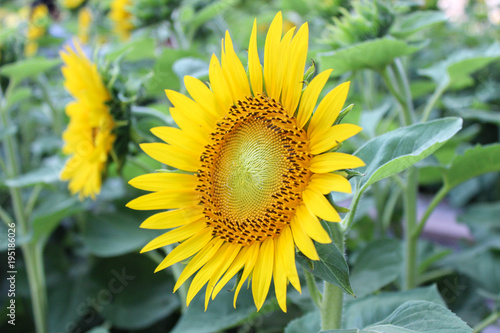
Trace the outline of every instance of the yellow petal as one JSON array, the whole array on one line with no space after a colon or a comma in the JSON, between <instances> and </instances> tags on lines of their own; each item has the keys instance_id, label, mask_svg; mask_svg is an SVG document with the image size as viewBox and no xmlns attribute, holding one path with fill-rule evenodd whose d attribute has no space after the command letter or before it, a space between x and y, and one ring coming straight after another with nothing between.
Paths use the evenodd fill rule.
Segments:
<instances>
[{"instance_id":1,"label":"yellow petal","mask_svg":"<svg viewBox=\"0 0 500 333\"><path fill-rule=\"evenodd\" d=\"M262 66L259 58L257 46L257 21L255 18L250 39L248 54L248 68L252 89L254 95L261 94L263 90L262 79Z\"/></svg>"},{"instance_id":2,"label":"yellow petal","mask_svg":"<svg viewBox=\"0 0 500 333\"><path fill-rule=\"evenodd\" d=\"M267 238L262 244L260 248L258 258L256 263L254 269L252 276L252 290L254 301L258 312L263 304L265 300L268 293L272 277L274 262L275 253L274 248L274 242L272 238Z\"/></svg>"},{"instance_id":3,"label":"yellow petal","mask_svg":"<svg viewBox=\"0 0 500 333\"><path fill-rule=\"evenodd\" d=\"M167 97L174 106L177 111L185 113L194 123L201 125L206 131L210 132L214 129L214 125L216 121L215 115L207 112L196 102L184 95L178 92L171 90L165 90Z\"/></svg>"},{"instance_id":4,"label":"yellow petal","mask_svg":"<svg viewBox=\"0 0 500 333\"><path fill-rule=\"evenodd\" d=\"M299 128L303 128L309 120L310 117L315 107L318 98L332 71L332 69L328 69L317 75L309 84L304 91L300 102L299 109L297 117L297 123Z\"/></svg>"},{"instance_id":5,"label":"yellow petal","mask_svg":"<svg viewBox=\"0 0 500 333\"><path fill-rule=\"evenodd\" d=\"M207 285L205 299L205 311L206 311L210 297L215 286L217 282L228 269L232 264L236 257L239 253L242 246L238 244L230 244L225 253L222 260L221 259L222 264L213 274L210 279Z\"/></svg>"},{"instance_id":6,"label":"yellow petal","mask_svg":"<svg viewBox=\"0 0 500 333\"><path fill-rule=\"evenodd\" d=\"M153 173L141 175L129 181L130 185L136 188L148 191L177 190L183 191L194 190L198 182L196 176L187 174L173 173Z\"/></svg>"},{"instance_id":7,"label":"yellow petal","mask_svg":"<svg viewBox=\"0 0 500 333\"><path fill-rule=\"evenodd\" d=\"M268 92L269 96L274 97L274 92L277 90L276 85L275 78L277 70L277 63L281 60L279 57L280 44L282 32L282 13L278 12L271 23L266 37L264 55L264 79L266 87L266 91Z\"/></svg>"},{"instance_id":8,"label":"yellow petal","mask_svg":"<svg viewBox=\"0 0 500 333\"><path fill-rule=\"evenodd\" d=\"M203 129L201 125L189 118L187 114L171 106L170 110L170 114L175 122L183 131L185 135L190 137L196 141L204 146L209 143L209 132Z\"/></svg>"},{"instance_id":9,"label":"yellow petal","mask_svg":"<svg viewBox=\"0 0 500 333\"><path fill-rule=\"evenodd\" d=\"M241 62L235 53L232 41L229 33L227 30L223 42L223 46L221 56L222 69L227 82L233 94L233 101L244 100L248 96L250 96L250 89L248 79L244 68Z\"/></svg>"},{"instance_id":10,"label":"yellow petal","mask_svg":"<svg viewBox=\"0 0 500 333\"><path fill-rule=\"evenodd\" d=\"M196 172L199 168L199 163L198 156L184 149L179 147L161 143L145 143L140 145L141 149L148 155L154 159L160 162L178 169L187 171Z\"/></svg>"},{"instance_id":11,"label":"yellow petal","mask_svg":"<svg viewBox=\"0 0 500 333\"><path fill-rule=\"evenodd\" d=\"M306 256L312 260L320 260L313 242L304 230L298 218L295 217L291 219L290 227L293 237L294 242L300 251Z\"/></svg>"},{"instance_id":12,"label":"yellow petal","mask_svg":"<svg viewBox=\"0 0 500 333\"><path fill-rule=\"evenodd\" d=\"M234 104L234 102L230 92L228 84L225 78L219 61L215 55L213 55L210 62L209 69L209 78L212 89L222 110L229 110L230 106Z\"/></svg>"},{"instance_id":13,"label":"yellow petal","mask_svg":"<svg viewBox=\"0 0 500 333\"><path fill-rule=\"evenodd\" d=\"M233 303L233 307L236 308L236 305L237 297L241 288L243 284L250 274L254 268L256 262L259 255L260 246L260 242L255 242L248 248L248 252L247 261L245 262L245 266L239 282L236 288Z\"/></svg>"},{"instance_id":14,"label":"yellow petal","mask_svg":"<svg viewBox=\"0 0 500 333\"><path fill-rule=\"evenodd\" d=\"M307 187L303 192L303 198L304 202L309 210L314 214L324 220L331 222L340 222L341 219L338 213L323 195L318 191L313 188Z\"/></svg>"},{"instance_id":15,"label":"yellow petal","mask_svg":"<svg viewBox=\"0 0 500 333\"><path fill-rule=\"evenodd\" d=\"M287 311L286 303L287 289L287 277L285 268L283 264L283 260L279 259L277 253L274 261L273 274L273 278L275 289L275 294L279 305L283 312ZM276 252L278 251L279 245L278 241L278 237L274 239Z\"/></svg>"},{"instance_id":16,"label":"yellow petal","mask_svg":"<svg viewBox=\"0 0 500 333\"><path fill-rule=\"evenodd\" d=\"M271 85L272 90L267 89L268 95L278 101L282 101L281 98L284 81L285 74L290 65L290 59L286 56L291 54L289 51L292 38L296 27L292 27L284 36L280 44L279 50L277 55L280 60L276 62L275 66L275 70L272 79L273 83Z\"/></svg>"},{"instance_id":17,"label":"yellow petal","mask_svg":"<svg viewBox=\"0 0 500 333\"><path fill-rule=\"evenodd\" d=\"M327 153L320 155L315 156L311 159L310 166L310 170L315 173L326 173L343 169L354 168L360 167L365 165L363 161L357 157L353 155L342 153L335 152L333 153Z\"/></svg>"},{"instance_id":18,"label":"yellow petal","mask_svg":"<svg viewBox=\"0 0 500 333\"><path fill-rule=\"evenodd\" d=\"M248 245L247 247L243 247L236 258L220 280L215 287L212 293L212 298L213 300L216 296L222 289L243 267L249 260L250 253L249 249L251 248Z\"/></svg>"},{"instance_id":19,"label":"yellow petal","mask_svg":"<svg viewBox=\"0 0 500 333\"><path fill-rule=\"evenodd\" d=\"M199 252L213 237L209 229L203 229L187 240L183 242L171 251L168 255L160 264L156 269L155 272L157 272L170 266L178 262L186 259Z\"/></svg>"},{"instance_id":20,"label":"yellow petal","mask_svg":"<svg viewBox=\"0 0 500 333\"><path fill-rule=\"evenodd\" d=\"M161 191L148 194L139 197L126 204L127 207L132 209L139 210L173 209L186 207L196 205L199 203L198 194L194 190L186 191L176 191L171 190L167 191Z\"/></svg>"},{"instance_id":21,"label":"yellow petal","mask_svg":"<svg viewBox=\"0 0 500 333\"><path fill-rule=\"evenodd\" d=\"M167 143L171 145L186 149L193 154L197 155L201 154L204 150L204 145L195 139L184 131L173 127L164 126L160 127L151 128L151 132L156 136Z\"/></svg>"},{"instance_id":22,"label":"yellow petal","mask_svg":"<svg viewBox=\"0 0 500 333\"><path fill-rule=\"evenodd\" d=\"M146 252L162 247L178 242L180 242L186 239L191 237L195 234L202 230L207 228L204 218L175 229L164 234L154 239L141 249L141 253Z\"/></svg>"},{"instance_id":23,"label":"yellow petal","mask_svg":"<svg viewBox=\"0 0 500 333\"><path fill-rule=\"evenodd\" d=\"M141 224L140 228L151 229L168 229L173 228L187 224L200 219L204 217L203 210L202 206L191 206L183 208L174 210L172 210L155 214L148 218Z\"/></svg>"},{"instance_id":24,"label":"yellow petal","mask_svg":"<svg viewBox=\"0 0 500 333\"><path fill-rule=\"evenodd\" d=\"M331 149L336 146L341 142L355 135L360 132L362 128L356 125L352 124L340 124L332 127L322 134L314 136L310 140L310 152L315 155L322 153Z\"/></svg>"},{"instance_id":25,"label":"yellow petal","mask_svg":"<svg viewBox=\"0 0 500 333\"><path fill-rule=\"evenodd\" d=\"M301 26L301 27L291 42L288 54L289 60L285 72L283 86L282 102L289 116L293 116L297 107L302 92L303 84L303 79L308 47L308 35L309 31L307 22Z\"/></svg>"},{"instance_id":26,"label":"yellow petal","mask_svg":"<svg viewBox=\"0 0 500 333\"><path fill-rule=\"evenodd\" d=\"M329 173L322 174L315 174L310 178L309 185L315 187L320 193L324 194L328 194L333 191L337 192L348 193L352 193L351 185L347 179L341 175Z\"/></svg>"},{"instance_id":27,"label":"yellow petal","mask_svg":"<svg viewBox=\"0 0 500 333\"><path fill-rule=\"evenodd\" d=\"M307 235L312 239L319 243L328 244L326 243L331 243L330 237L319 221L315 215L313 215L305 205L300 205L296 211L296 216L301 224Z\"/></svg>"},{"instance_id":28,"label":"yellow petal","mask_svg":"<svg viewBox=\"0 0 500 333\"><path fill-rule=\"evenodd\" d=\"M197 271L211 259L217 252L224 242L225 241L217 237L211 240L206 246L191 259L187 265L183 270L181 274L177 280L173 290L175 291L193 274Z\"/></svg>"},{"instance_id":29,"label":"yellow petal","mask_svg":"<svg viewBox=\"0 0 500 333\"><path fill-rule=\"evenodd\" d=\"M350 82L345 82L336 87L325 96L318 106L318 107L312 117L308 129L308 135L311 139L314 135L318 135L324 132L331 127L342 109L346 99L349 89Z\"/></svg>"},{"instance_id":30,"label":"yellow petal","mask_svg":"<svg viewBox=\"0 0 500 333\"><path fill-rule=\"evenodd\" d=\"M278 257L283 260L283 265L290 283L292 284L297 291L301 292L301 286L296 267L295 258L295 245L290 227L286 225L283 229L279 237L277 237L278 241Z\"/></svg>"},{"instance_id":31,"label":"yellow petal","mask_svg":"<svg viewBox=\"0 0 500 333\"><path fill-rule=\"evenodd\" d=\"M215 95L203 82L196 78L189 76L184 76L184 83L187 90L193 99L195 101L207 112L214 116L216 119L223 116L227 110L221 109L218 103Z\"/></svg>"}]
</instances>

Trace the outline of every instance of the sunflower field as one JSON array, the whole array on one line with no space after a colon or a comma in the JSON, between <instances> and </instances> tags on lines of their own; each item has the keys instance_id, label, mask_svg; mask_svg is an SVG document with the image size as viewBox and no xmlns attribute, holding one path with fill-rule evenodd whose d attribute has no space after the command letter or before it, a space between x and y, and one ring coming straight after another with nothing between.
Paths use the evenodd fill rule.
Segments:
<instances>
[{"instance_id":1,"label":"sunflower field","mask_svg":"<svg viewBox=\"0 0 500 333\"><path fill-rule=\"evenodd\" d=\"M291 333L424 333L500 333L500 0L0 0L0 332L73 333L172 332Z\"/></svg>"}]
</instances>

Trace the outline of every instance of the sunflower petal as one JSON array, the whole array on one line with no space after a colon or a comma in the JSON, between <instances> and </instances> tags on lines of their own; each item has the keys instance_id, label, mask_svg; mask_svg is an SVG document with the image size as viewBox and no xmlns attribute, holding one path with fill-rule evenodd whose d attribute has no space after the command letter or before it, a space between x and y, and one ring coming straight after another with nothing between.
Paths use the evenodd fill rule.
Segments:
<instances>
[{"instance_id":1,"label":"sunflower petal","mask_svg":"<svg viewBox=\"0 0 500 333\"><path fill-rule=\"evenodd\" d=\"M130 185L136 188L148 191L158 191L175 189L176 190L185 191L194 190L197 184L197 180L196 176L187 174L173 173L151 173L138 176L129 181Z\"/></svg>"},{"instance_id":2,"label":"sunflower petal","mask_svg":"<svg viewBox=\"0 0 500 333\"><path fill-rule=\"evenodd\" d=\"M203 82L198 79L191 76L184 76L184 83L188 92L193 99L195 101L207 112L213 116L217 118L223 117L226 110L221 110L215 95Z\"/></svg>"},{"instance_id":3,"label":"sunflower petal","mask_svg":"<svg viewBox=\"0 0 500 333\"><path fill-rule=\"evenodd\" d=\"M352 124L340 124L334 126L330 128L323 134L314 136L310 140L310 153L316 155L322 153L331 149L336 146L341 142L355 135L360 132L362 128L356 125Z\"/></svg>"},{"instance_id":4,"label":"sunflower petal","mask_svg":"<svg viewBox=\"0 0 500 333\"><path fill-rule=\"evenodd\" d=\"M349 90L350 82L346 82L341 84L328 93L319 104L317 109L311 119L308 129L309 138L311 138L315 135L321 134L331 127L342 109L346 99Z\"/></svg>"},{"instance_id":5,"label":"sunflower petal","mask_svg":"<svg viewBox=\"0 0 500 333\"><path fill-rule=\"evenodd\" d=\"M257 21L255 18L250 39L248 54L248 69L251 83L252 91L255 96L262 93L263 89L262 66L259 57L257 47Z\"/></svg>"},{"instance_id":6,"label":"sunflower petal","mask_svg":"<svg viewBox=\"0 0 500 333\"><path fill-rule=\"evenodd\" d=\"M155 127L150 130L153 134L170 145L179 147L180 148L184 148L193 154L199 154L204 150L204 145L195 139L184 131L173 127L163 126L161 127Z\"/></svg>"},{"instance_id":7,"label":"sunflower petal","mask_svg":"<svg viewBox=\"0 0 500 333\"><path fill-rule=\"evenodd\" d=\"M335 152L333 153L327 153L320 155L315 156L311 159L310 166L310 170L315 173L326 173L339 170L351 168L355 168L360 167L365 165L363 161L359 158L353 155L342 153Z\"/></svg>"},{"instance_id":8,"label":"sunflower petal","mask_svg":"<svg viewBox=\"0 0 500 333\"><path fill-rule=\"evenodd\" d=\"M272 278L274 257L275 256L274 243L273 238L267 238L262 244L260 248L258 258L256 263L254 269L252 276L252 290L254 301L258 312L263 304L267 296Z\"/></svg>"},{"instance_id":9,"label":"sunflower petal","mask_svg":"<svg viewBox=\"0 0 500 333\"><path fill-rule=\"evenodd\" d=\"M222 110L229 110L229 107L234 104L233 98L231 95L228 84L225 78L219 61L215 55L213 55L210 62L209 69L209 78L212 89Z\"/></svg>"},{"instance_id":10,"label":"sunflower petal","mask_svg":"<svg viewBox=\"0 0 500 333\"><path fill-rule=\"evenodd\" d=\"M250 274L254 268L256 262L259 255L260 245L260 243L256 242L249 247L247 261L245 262L245 266L239 282L236 288L233 303L233 307L236 308L236 305L237 297L240 291L243 284Z\"/></svg>"},{"instance_id":11,"label":"sunflower petal","mask_svg":"<svg viewBox=\"0 0 500 333\"><path fill-rule=\"evenodd\" d=\"M141 249L141 253L146 252L162 247L178 242L180 242L193 236L193 235L206 228L205 220L201 219L196 221L175 229L167 232L151 241L145 246Z\"/></svg>"},{"instance_id":12,"label":"sunflower petal","mask_svg":"<svg viewBox=\"0 0 500 333\"><path fill-rule=\"evenodd\" d=\"M297 217L303 228L308 236L312 239L319 243L327 244L331 242L331 238L321 224L315 215L313 215L305 205L300 205L296 211Z\"/></svg>"},{"instance_id":13,"label":"sunflower petal","mask_svg":"<svg viewBox=\"0 0 500 333\"><path fill-rule=\"evenodd\" d=\"M232 41L229 33L227 30L223 42L223 47L221 59L223 73L230 88L233 92L233 101L243 100L250 95L250 88L247 76L244 68L241 62L235 53Z\"/></svg>"},{"instance_id":14,"label":"sunflower petal","mask_svg":"<svg viewBox=\"0 0 500 333\"><path fill-rule=\"evenodd\" d=\"M317 75L309 84L304 91L301 99L297 116L297 123L299 128L303 128L306 124L310 117L315 107L318 98L332 71L332 69L328 69Z\"/></svg>"},{"instance_id":15,"label":"sunflower petal","mask_svg":"<svg viewBox=\"0 0 500 333\"><path fill-rule=\"evenodd\" d=\"M271 23L266 37L264 53L264 79L267 93L270 97L274 97L277 89L275 80L277 68L277 63L281 60L279 56L281 36L282 34L282 13L278 12Z\"/></svg>"},{"instance_id":16,"label":"sunflower petal","mask_svg":"<svg viewBox=\"0 0 500 333\"><path fill-rule=\"evenodd\" d=\"M294 241L299 250L306 256L312 260L320 260L313 242L304 230L298 218L294 217L291 221L290 226Z\"/></svg>"},{"instance_id":17,"label":"sunflower petal","mask_svg":"<svg viewBox=\"0 0 500 333\"><path fill-rule=\"evenodd\" d=\"M340 222L341 219L338 213L323 195L318 191L313 188L308 187L304 190L303 194L303 198L306 205L309 210L314 214L324 220L331 222Z\"/></svg>"},{"instance_id":18,"label":"sunflower petal","mask_svg":"<svg viewBox=\"0 0 500 333\"><path fill-rule=\"evenodd\" d=\"M250 247L248 246L242 248L238 255L220 280L215 287L212 293L212 299L214 299L217 295L228 282L239 272L250 259L251 252L249 251Z\"/></svg>"},{"instance_id":19,"label":"sunflower petal","mask_svg":"<svg viewBox=\"0 0 500 333\"><path fill-rule=\"evenodd\" d=\"M287 291L287 277L285 269L283 262L279 256L278 252L279 246L279 241L278 243L279 236L273 240L275 241L274 247L276 251L273 270L273 278L275 289L275 294L279 305L283 312L287 311L286 301Z\"/></svg>"},{"instance_id":20,"label":"sunflower petal","mask_svg":"<svg viewBox=\"0 0 500 333\"><path fill-rule=\"evenodd\" d=\"M278 254L277 256L283 260L283 265L290 283L292 284L297 291L301 292L301 286L296 267L295 258L295 246L291 230L289 226L285 226L278 238Z\"/></svg>"},{"instance_id":21,"label":"sunflower petal","mask_svg":"<svg viewBox=\"0 0 500 333\"><path fill-rule=\"evenodd\" d=\"M202 206L191 206L183 208L174 210L172 210L155 214L148 218L141 224L140 228L151 229L168 229L178 227L195 221L200 219L204 217L203 212Z\"/></svg>"},{"instance_id":22,"label":"sunflower petal","mask_svg":"<svg viewBox=\"0 0 500 333\"><path fill-rule=\"evenodd\" d=\"M315 174L310 178L309 185L317 189L320 193L324 194L328 194L333 191L338 192L347 193L351 193L352 191L351 185L348 180L344 177L340 175L331 173L326 173L322 174Z\"/></svg>"},{"instance_id":23,"label":"sunflower petal","mask_svg":"<svg viewBox=\"0 0 500 333\"><path fill-rule=\"evenodd\" d=\"M190 152L182 148L162 143L145 143L140 145L140 146L145 153L154 159L160 162L178 169L194 172L199 169L199 164L198 157Z\"/></svg>"},{"instance_id":24,"label":"sunflower petal","mask_svg":"<svg viewBox=\"0 0 500 333\"><path fill-rule=\"evenodd\" d=\"M148 194L139 197L126 204L127 207L132 209L139 210L173 209L181 208L196 205L199 201L197 193L193 190L187 191L161 191Z\"/></svg>"}]
</instances>

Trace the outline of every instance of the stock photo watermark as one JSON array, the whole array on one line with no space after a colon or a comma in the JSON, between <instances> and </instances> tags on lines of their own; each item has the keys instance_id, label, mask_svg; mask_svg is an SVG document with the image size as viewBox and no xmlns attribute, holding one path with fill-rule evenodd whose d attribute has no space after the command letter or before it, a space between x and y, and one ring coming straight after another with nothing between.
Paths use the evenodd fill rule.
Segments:
<instances>
[{"instance_id":1,"label":"stock photo watermark","mask_svg":"<svg viewBox=\"0 0 500 333\"><path fill-rule=\"evenodd\" d=\"M16 266L16 226L13 222L8 224L7 237L7 277L8 285L7 294L8 300L7 310L8 324L15 325L16 317L16 277L17 273Z\"/></svg>"}]
</instances>

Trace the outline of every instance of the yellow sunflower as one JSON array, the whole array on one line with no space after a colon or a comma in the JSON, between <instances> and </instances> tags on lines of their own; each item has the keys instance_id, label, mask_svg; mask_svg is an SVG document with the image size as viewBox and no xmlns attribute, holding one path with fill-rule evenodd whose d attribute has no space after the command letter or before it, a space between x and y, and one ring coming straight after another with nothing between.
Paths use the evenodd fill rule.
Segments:
<instances>
[{"instance_id":1,"label":"yellow sunflower","mask_svg":"<svg viewBox=\"0 0 500 333\"><path fill-rule=\"evenodd\" d=\"M61 180L69 180L69 188L72 194L79 193L80 198L89 197L93 199L100 192L102 174L106 166L109 153L115 140L115 136L112 132L115 126L114 121L110 113L109 106L105 103L111 99L111 95L104 85L95 65L86 56L79 45L75 43L76 52L68 46L59 53L65 65L62 70L65 79L64 86L75 99L66 106L66 113L70 119L68 127L63 134L64 143L63 152L71 155L61 173Z\"/></svg>"},{"instance_id":2,"label":"yellow sunflower","mask_svg":"<svg viewBox=\"0 0 500 333\"><path fill-rule=\"evenodd\" d=\"M113 23L113 29L123 41L129 38L134 26L132 22L132 15L129 8L133 5L131 0L114 0L111 4L111 8L109 16Z\"/></svg>"},{"instance_id":3,"label":"yellow sunflower","mask_svg":"<svg viewBox=\"0 0 500 333\"><path fill-rule=\"evenodd\" d=\"M49 19L49 12L48 7L44 4L39 4L31 10L29 15L27 35L27 39L24 52L26 57L30 57L36 54L38 50L38 40L46 33Z\"/></svg>"},{"instance_id":4,"label":"yellow sunflower","mask_svg":"<svg viewBox=\"0 0 500 333\"><path fill-rule=\"evenodd\" d=\"M91 11L89 8L85 7L80 10L78 14L78 37L81 42L81 43L86 44L88 43L92 20L93 20Z\"/></svg>"},{"instance_id":5,"label":"yellow sunflower","mask_svg":"<svg viewBox=\"0 0 500 333\"><path fill-rule=\"evenodd\" d=\"M64 8L73 9L74 9L80 6L86 0L62 0L61 3L61 4Z\"/></svg>"},{"instance_id":6,"label":"yellow sunflower","mask_svg":"<svg viewBox=\"0 0 500 333\"><path fill-rule=\"evenodd\" d=\"M349 124L333 125L346 99L349 83L341 84L326 95L313 113L320 93L332 70L321 72L304 88L303 78L308 46L308 26L306 22L295 34L295 26L282 37L282 14L278 13L271 24L266 38L263 67L258 56L255 20L248 50L248 75L236 54L228 31L222 42L221 63L214 54L209 67L210 88L196 78L186 76L184 81L191 98L171 90L165 91L172 104L171 115L180 128L158 127L150 131L167 143L148 143L140 146L151 157L181 171L141 175L129 182L133 187L154 192L129 201L128 207L140 210L166 210L150 217L141 225L145 229L171 229L145 246L142 252L181 242L157 267L157 271L192 257L175 284L174 291L196 272L187 294L187 305L207 282L205 307L237 273L242 272L235 290L234 305L244 281L251 278L254 301L258 310L262 307L273 280L277 299L282 310L286 311L287 282L301 290L295 262L295 247L312 260L319 260L313 241L328 244L331 240L318 218L337 223L342 219L324 195L332 191L351 192L350 182L336 171L365 165L360 159L352 155L329 151L342 141L358 133L362 128Z\"/></svg>"}]
</instances>

